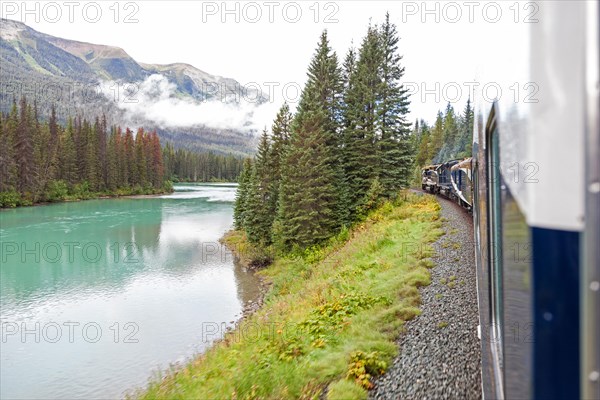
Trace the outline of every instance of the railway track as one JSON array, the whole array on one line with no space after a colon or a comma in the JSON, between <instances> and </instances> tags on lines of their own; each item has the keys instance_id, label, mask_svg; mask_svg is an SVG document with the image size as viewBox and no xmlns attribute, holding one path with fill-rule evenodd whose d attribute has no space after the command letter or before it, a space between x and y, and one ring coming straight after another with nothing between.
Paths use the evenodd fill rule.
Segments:
<instances>
[{"instance_id":1,"label":"railway track","mask_svg":"<svg viewBox=\"0 0 600 400\"><path fill-rule=\"evenodd\" d=\"M370 399L422 399L426 398L447 399L481 399L481 368L480 343L477 335L478 317L476 280L475 275L472 219L460 206L443 197L437 197L442 207L443 228L446 233L434 244L435 254L432 258L436 265L431 271L431 284L420 289L422 301L420 315L406 324L405 329L398 339L399 354L385 375L375 382L375 388L370 393Z\"/></svg>"}]
</instances>

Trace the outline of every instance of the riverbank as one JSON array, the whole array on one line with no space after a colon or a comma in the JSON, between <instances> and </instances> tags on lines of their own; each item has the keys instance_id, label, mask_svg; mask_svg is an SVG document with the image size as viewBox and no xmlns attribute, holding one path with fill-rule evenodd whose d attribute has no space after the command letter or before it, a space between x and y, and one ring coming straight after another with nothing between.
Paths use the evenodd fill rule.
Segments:
<instances>
[{"instance_id":1,"label":"riverbank","mask_svg":"<svg viewBox=\"0 0 600 400\"><path fill-rule=\"evenodd\" d=\"M38 201L34 201L24 198L16 192L0 192L0 210L23 207L38 206L60 203L71 202L99 199L129 198L146 198L173 193L174 189L170 183L163 188L141 189L142 188L121 189L111 192L94 192L84 191L71 194L64 192L51 196L51 198Z\"/></svg>"},{"instance_id":2,"label":"riverbank","mask_svg":"<svg viewBox=\"0 0 600 400\"><path fill-rule=\"evenodd\" d=\"M434 198L405 192L395 204L387 203L371 214L367 220L321 249L306 251L302 257L276 258L270 266L256 273L271 284L262 307L244 319L215 346L183 367L152 383L136 396L143 399L166 398L302 398L357 399L366 398L374 376L384 372L398 351L395 341L403 329L404 323L419 314L420 295L418 288L430 283L432 244L442 233L439 218L440 206ZM242 236L230 235L226 239L231 247L233 238L240 250L246 243Z\"/></svg>"}]
</instances>

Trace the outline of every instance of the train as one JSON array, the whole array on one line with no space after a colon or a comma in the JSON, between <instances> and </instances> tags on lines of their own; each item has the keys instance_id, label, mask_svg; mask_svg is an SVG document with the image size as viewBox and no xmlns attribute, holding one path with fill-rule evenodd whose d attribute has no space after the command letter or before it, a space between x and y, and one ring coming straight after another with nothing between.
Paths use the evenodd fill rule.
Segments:
<instances>
[{"instance_id":1,"label":"train","mask_svg":"<svg viewBox=\"0 0 600 400\"><path fill-rule=\"evenodd\" d=\"M421 169L421 186L423 190L448 197L472 213L479 313L478 335L481 341L481 374L483 399L600 399L600 179L599 86L600 13L598 1L573 1L569 2L536 2L536 23L515 25L517 41L490 37L493 56L480 61L487 76L507 86L512 82L535 84L539 96L531 101L503 97L484 102L481 92L475 96L475 116L471 157L428 165Z\"/></svg>"},{"instance_id":2,"label":"train","mask_svg":"<svg viewBox=\"0 0 600 400\"><path fill-rule=\"evenodd\" d=\"M472 211L473 203L473 158L469 157L461 160L452 160L439 164L430 165L423 168L421 172L422 189L435 194L440 194L455 202L468 211Z\"/></svg>"}]
</instances>

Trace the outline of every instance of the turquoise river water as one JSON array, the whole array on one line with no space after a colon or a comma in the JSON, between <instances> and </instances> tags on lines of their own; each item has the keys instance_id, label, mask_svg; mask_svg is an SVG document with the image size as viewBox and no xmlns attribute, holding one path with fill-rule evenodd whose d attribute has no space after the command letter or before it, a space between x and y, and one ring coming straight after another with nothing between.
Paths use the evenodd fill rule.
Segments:
<instances>
[{"instance_id":1,"label":"turquoise river water","mask_svg":"<svg viewBox=\"0 0 600 400\"><path fill-rule=\"evenodd\" d=\"M235 194L235 185L186 184L176 186L174 194L156 197L94 200L0 211L0 397L4 399L26 399L62 398L77 399L120 398L137 388L144 387L150 378L204 350L240 317L243 305L258 295L258 280L234 262L232 254L219 244L218 239L232 226L232 204Z\"/></svg>"}]
</instances>

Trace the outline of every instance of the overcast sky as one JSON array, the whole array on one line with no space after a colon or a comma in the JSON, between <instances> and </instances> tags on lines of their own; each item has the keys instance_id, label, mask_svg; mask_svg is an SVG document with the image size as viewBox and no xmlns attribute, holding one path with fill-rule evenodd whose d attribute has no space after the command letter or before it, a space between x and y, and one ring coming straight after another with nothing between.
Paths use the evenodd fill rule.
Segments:
<instances>
[{"instance_id":1,"label":"overcast sky","mask_svg":"<svg viewBox=\"0 0 600 400\"><path fill-rule=\"evenodd\" d=\"M78 2L74 6L63 2L26 2L27 14L21 2L2 1L2 16L24 22L39 31L64 38L121 47L137 61L151 63L185 62L210 73L236 79L243 84L258 83L266 93L274 82L280 85L274 89L274 101L278 107L284 98L283 87L287 84L287 98L294 101L295 87L305 82L306 70L321 31L327 28L332 45L341 61L351 44L359 46L369 23L377 24L383 21L388 10L401 38L400 49L406 70L404 80L416 93L411 97L410 121L420 117L432 122L438 109L443 109L448 100L453 100L457 109L462 110L473 82L478 78L477 67L490 51L490 38L499 36L511 40L518 40L514 33L529 20L535 20L537 5L530 2L458 2L366 1L232 2L192 1ZM425 98L424 88L429 91Z\"/></svg>"}]
</instances>

